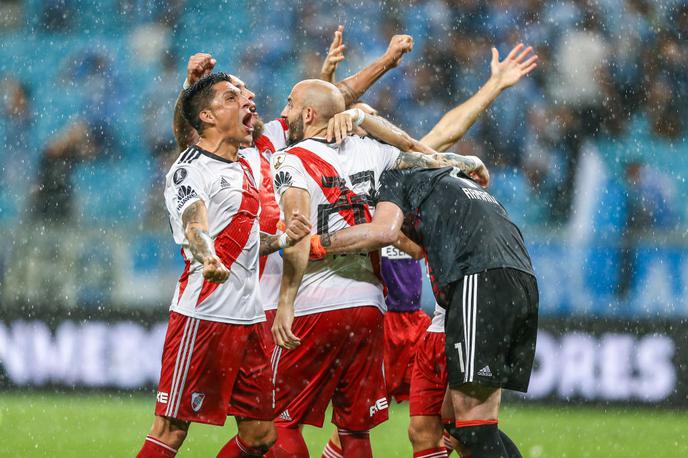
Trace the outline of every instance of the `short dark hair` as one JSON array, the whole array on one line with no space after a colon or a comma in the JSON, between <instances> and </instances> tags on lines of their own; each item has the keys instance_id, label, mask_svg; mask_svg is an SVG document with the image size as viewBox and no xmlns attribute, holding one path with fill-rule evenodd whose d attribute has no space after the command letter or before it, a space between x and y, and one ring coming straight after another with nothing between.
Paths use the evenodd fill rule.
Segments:
<instances>
[{"instance_id":1,"label":"short dark hair","mask_svg":"<svg viewBox=\"0 0 688 458\"><path fill-rule=\"evenodd\" d=\"M199 117L200 112L207 108L215 95L213 87L216 83L224 81L232 82L231 76L223 72L213 73L202 78L197 81L184 91L182 97L182 109L184 117L189 123L193 127L200 133L203 131L204 127L202 122Z\"/></svg>"}]
</instances>

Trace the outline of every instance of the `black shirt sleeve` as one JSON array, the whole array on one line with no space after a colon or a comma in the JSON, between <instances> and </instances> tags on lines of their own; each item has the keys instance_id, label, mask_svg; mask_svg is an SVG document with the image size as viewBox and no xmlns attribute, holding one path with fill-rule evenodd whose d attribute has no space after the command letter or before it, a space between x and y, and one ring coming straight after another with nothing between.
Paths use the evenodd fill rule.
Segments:
<instances>
[{"instance_id":1,"label":"black shirt sleeve","mask_svg":"<svg viewBox=\"0 0 688 458\"><path fill-rule=\"evenodd\" d=\"M378 202L390 202L395 204L406 214L409 210L409 205L404 184L404 174L399 170L388 170L381 175L380 182Z\"/></svg>"}]
</instances>

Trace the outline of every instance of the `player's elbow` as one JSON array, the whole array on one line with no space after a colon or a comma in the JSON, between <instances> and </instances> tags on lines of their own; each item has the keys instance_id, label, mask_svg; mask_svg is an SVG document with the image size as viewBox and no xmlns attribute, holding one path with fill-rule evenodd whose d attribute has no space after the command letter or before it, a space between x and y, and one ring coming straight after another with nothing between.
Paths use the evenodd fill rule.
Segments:
<instances>
[{"instance_id":1,"label":"player's elbow","mask_svg":"<svg viewBox=\"0 0 688 458\"><path fill-rule=\"evenodd\" d=\"M399 238L400 234L398 228L391 226L380 226L375 232L376 235L375 240L377 246L382 247L396 243Z\"/></svg>"}]
</instances>

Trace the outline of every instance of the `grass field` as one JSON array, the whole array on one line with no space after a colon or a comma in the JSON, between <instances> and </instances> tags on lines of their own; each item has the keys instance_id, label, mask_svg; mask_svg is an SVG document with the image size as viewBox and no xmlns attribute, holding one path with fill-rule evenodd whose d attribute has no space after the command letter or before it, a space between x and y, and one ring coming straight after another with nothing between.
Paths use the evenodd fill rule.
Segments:
<instances>
[{"instance_id":1,"label":"grass field","mask_svg":"<svg viewBox=\"0 0 688 458\"><path fill-rule=\"evenodd\" d=\"M152 397L101 394L95 395L73 395L0 393L0 457L134 457L151 423L153 402ZM543 457L688 457L688 412L616 409L611 410L565 407L539 407L520 404L504 408L500 420L502 427L517 443L526 457L538 458ZM372 439L375 457L411 457L411 449L406 436L407 404L392 406L388 422L373 430ZM232 421L222 428L194 424L179 457L213 457L228 438L236 433ZM318 457L330 432L329 425L324 429L306 428L305 435L313 456Z\"/></svg>"}]
</instances>

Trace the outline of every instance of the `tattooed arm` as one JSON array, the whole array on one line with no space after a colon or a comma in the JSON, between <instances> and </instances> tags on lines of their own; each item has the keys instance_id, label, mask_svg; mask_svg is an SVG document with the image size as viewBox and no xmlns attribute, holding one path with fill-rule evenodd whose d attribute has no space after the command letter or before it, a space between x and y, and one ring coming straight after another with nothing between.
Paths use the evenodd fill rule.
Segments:
<instances>
[{"instance_id":1,"label":"tattooed arm","mask_svg":"<svg viewBox=\"0 0 688 458\"><path fill-rule=\"evenodd\" d=\"M416 152L401 152L396 161L393 168L398 169L403 169L415 167L422 168L429 168L456 167L466 174L472 177L481 186L486 187L489 183L489 173L487 169L479 158L475 156L464 156L453 153L436 153L429 155Z\"/></svg>"},{"instance_id":2,"label":"tattooed arm","mask_svg":"<svg viewBox=\"0 0 688 458\"><path fill-rule=\"evenodd\" d=\"M189 248L197 261L203 264L203 276L208 280L213 282L222 283L229 277L229 270L225 267L220 259L215 253L214 244L208 233L208 227L207 210L205 204L201 201L197 201L189 206L183 213L182 220L186 238L189 244Z\"/></svg>"}]
</instances>

